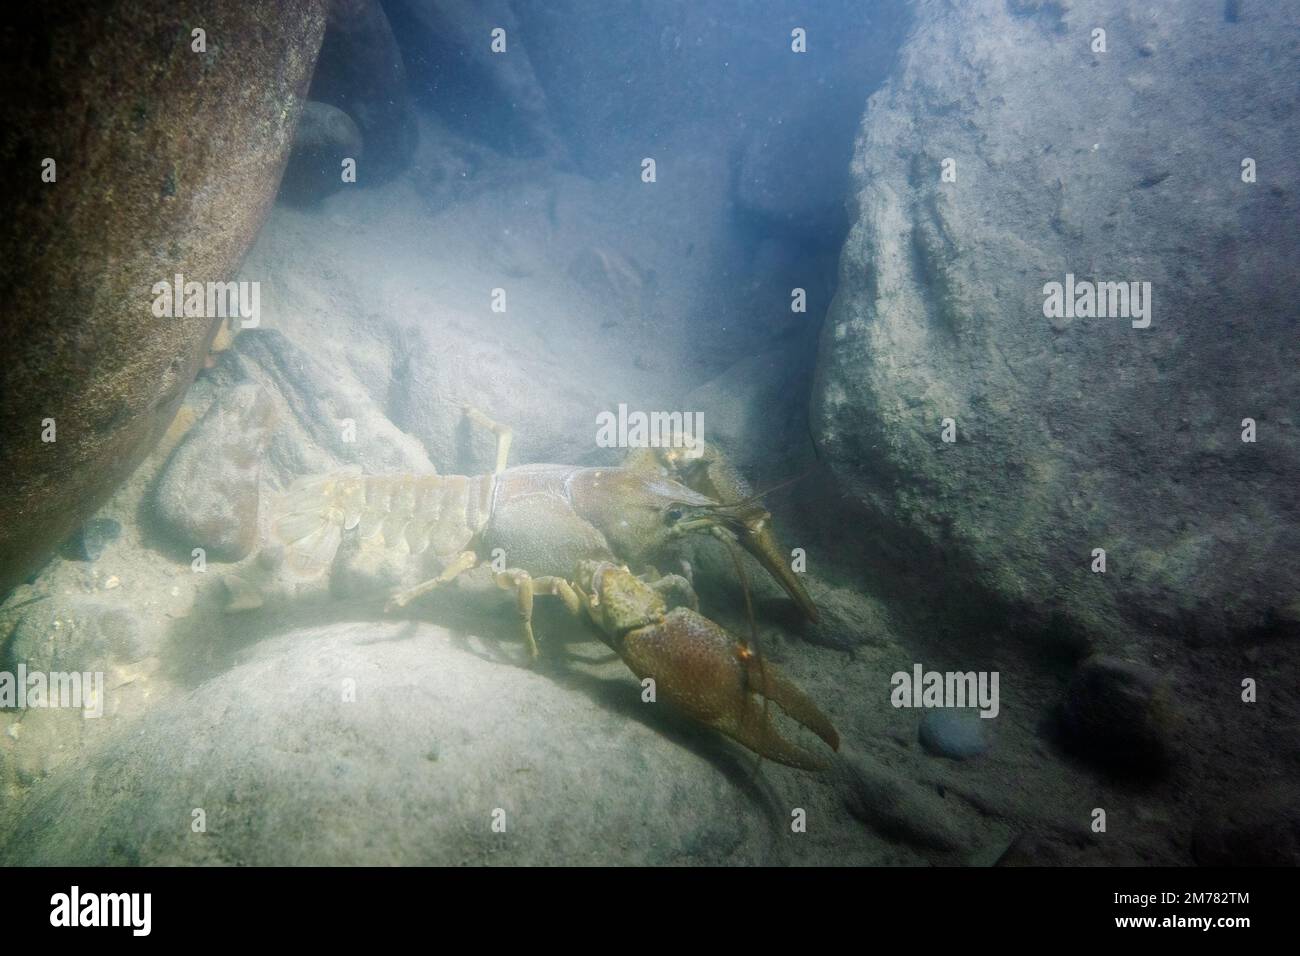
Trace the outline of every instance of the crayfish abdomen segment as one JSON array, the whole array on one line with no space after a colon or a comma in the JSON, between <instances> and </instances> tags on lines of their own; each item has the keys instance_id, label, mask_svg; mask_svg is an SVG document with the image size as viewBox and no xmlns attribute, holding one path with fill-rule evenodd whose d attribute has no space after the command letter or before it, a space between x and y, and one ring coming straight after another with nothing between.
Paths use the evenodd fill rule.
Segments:
<instances>
[{"instance_id":1,"label":"crayfish abdomen segment","mask_svg":"<svg viewBox=\"0 0 1300 956\"><path fill-rule=\"evenodd\" d=\"M384 549L400 556L417 556L430 552L435 556L453 556L459 552L484 528L491 515L494 476L451 476L406 474L372 476L332 475L302 480L276 501L271 509L270 528L272 543L284 547L286 568L299 577L314 577L329 570L345 533L355 533L366 546Z\"/></svg>"}]
</instances>

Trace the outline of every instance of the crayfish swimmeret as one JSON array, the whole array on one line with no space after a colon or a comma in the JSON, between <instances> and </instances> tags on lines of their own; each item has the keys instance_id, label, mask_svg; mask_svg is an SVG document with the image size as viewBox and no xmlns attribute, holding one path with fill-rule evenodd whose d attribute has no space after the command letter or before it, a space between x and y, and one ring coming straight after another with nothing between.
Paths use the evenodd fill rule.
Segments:
<instances>
[{"instance_id":1,"label":"crayfish swimmeret","mask_svg":"<svg viewBox=\"0 0 1300 956\"><path fill-rule=\"evenodd\" d=\"M826 760L783 737L771 718L769 700L836 750L839 737L825 714L748 644L698 613L695 592L684 576L654 572L655 562L669 559L685 534L706 533L746 549L776 579L807 616L816 619L816 608L771 531L771 518L727 461L711 447L686 457L679 448L637 449L621 467L584 467L542 464L506 467L512 432L467 406L466 415L498 437L495 472L476 476L405 475L385 476L332 475L300 481L273 505L270 531L290 572L311 576L329 569L348 534L357 549L383 549L420 575L390 598L389 609L399 608L472 569L492 562L491 577L499 587L514 592L529 653L537 655L531 618L535 595L557 595L572 614L588 622L640 679L652 678L659 693L693 718L728 735L762 756L802 769L822 769Z\"/></svg>"}]
</instances>

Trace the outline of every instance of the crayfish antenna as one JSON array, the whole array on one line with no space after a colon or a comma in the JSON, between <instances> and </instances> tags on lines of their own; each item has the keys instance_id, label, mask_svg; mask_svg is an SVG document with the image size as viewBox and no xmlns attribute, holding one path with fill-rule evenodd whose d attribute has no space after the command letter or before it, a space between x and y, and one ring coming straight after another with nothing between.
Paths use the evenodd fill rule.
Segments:
<instances>
[{"instance_id":1,"label":"crayfish antenna","mask_svg":"<svg viewBox=\"0 0 1300 956\"><path fill-rule=\"evenodd\" d=\"M735 537L719 530L718 537L725 542L740 581L744 598L747 622L750 638L750 647L753 651L760 676L760 682L765 690L768 686L768 681L757 629L748 579ZM762 721L764 726L769 726L770 714L768 698L764 692L762 696ZM764 755L758 751L754 771L756 777L760 771Z\"/></svg>"}]
</instances>

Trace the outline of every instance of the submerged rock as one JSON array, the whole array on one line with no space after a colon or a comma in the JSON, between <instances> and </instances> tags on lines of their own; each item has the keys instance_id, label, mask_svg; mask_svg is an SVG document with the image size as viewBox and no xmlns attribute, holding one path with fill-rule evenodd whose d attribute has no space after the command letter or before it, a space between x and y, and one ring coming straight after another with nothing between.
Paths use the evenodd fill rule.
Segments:
<instances>
[{"instance_id":1,"label":"submerged rock","mask_svg":"<svg viewBox=\"0 0 1300 956\"><path fill-rule=\"evenodd\" d=\"M1061 722L1067 744L1074 750L1110 768L1151 775L1164 770L1172 757L1172 737L1175 719L1171 697L1156 671L1139 664L1108 657L1093 657L1081 664L1067 688L1061 714Z\"/></svg>"},{"instance_id":2,"label":"submerged rock","mask_svg":"<svg viewBox=\"0 0 1300 956\"><path fill-rule=\"evenodd\" d=\"M0 643L0 670L13 674L21 663L30 672L79 672L103 670L109 662L130 663L150 654L147 630L136 612L131 609L89 598L77 597L58 604L39 602L24 613L8 640Z\"/></svg>"},{"instance_id":3,"label":"submerged rock","mask_svg":"<svg viewBox=\"0 0 1300 956\"><path fill-rule=\"evenodd\" d=\"M305 105L277 198L299 205L310 205L343 187L343 162L348 159L360 161L363 150L362 134L347 113L327 104L311 101Z\"/></svg>"},{"instance_id":4,"label":"submerged rock","mask_svg":"<svg viewBox=\"0 0 1300 956\"><path fill-rule=\"evenodd\" d=\"M270 397L259 386L247 383L219 396L202 420L189 432L163 468L155 494L157 517L170 533L188 548L205 548L213 559L232 561L245 557L258 541L259 483L263 454L268 446L276 418Z\"/></svg>"},{"instance_id":5,"label":"submerged rock","mask_svg":"<svg viewBox=\"0 0 1300 956\"><path fill-rule=\"evenodd\" d=\"M941 709L927 712L921 721L918 732L919 741L926 750L934 755L957 760L963 760L982 754L989 746L985 724L991 722L979 716L978 711Z\"/></svg>"},{"instance_id":6,"label":"submerged rock","mask_svg":"<svg viewBox=\"0 0 1300 956\"><path fill-rule=\"evenodd\" d=\"M871 765L861 760L847 757L835 764L835 782L847 809L856 817L885 835L924 848L943 851L957 850L965 846L967 841L954 825L951 814L941 798L932 791L880 767Z\"/></svg>"},{"instance_id":7,"label":"submerged rock","mask_svg":"<svg viewBox=\"0 0 1300 956\"><path fill-rule=\"evenodd\" d=\"M281 4L214 4L192 0L147 0L118 7L107 17L94 5L58 0L11 10L0 43L0 73L6 93L0 106L0 166L13 171L8 212L0 225L0 295L5 303L0 329L6 352L0 367L0 470L7 484L0 506L0 596L33 572L133 469L170 422L215 330L213 318L156 318L151 290L161 281L231 281L271 205L324 29L325 0L295 0ZM194 50L200 23L207 48Z\"/></svg>"},{"instance_id":8,"label":"submerged rock","mask_svg":"<svg viewBox=\"0 0 1300 956\"><path fill-rule=\"evenodd\" d=\"M261 387L272 400L276 422L263 461L267 476L283 489L299 476L357 469L371 474L398 472L432 472L434 468L417 439L403 433L389 420L371 394L349 382L345 371L330 363L328 354L318 358L275 329L261 329L242 332L213 375L214 386L232 389L251 382Z\"/></svg>"},{"instance_id":9,"label":"submerged rock","mask_svg":"<svg viewBox=\"0 0 1300 956\"><path fill-rule=\"evenodd\" d=\"M310 98L339 108L355 123L358 139L367 145L365 163L358 163L357 184L363 186L386 182L410 165L418 142L418 127L404 62L380 0L330 0L327 28L310 89ZM335 118L329 125L334 131L328 140L332 149L338 148L341 124ZM333 161L334 180L339 179L339 159Z\"/></svg>"},{"instance_id":10,"label":"submerged rock","mask_svg":"<svg viewBox=\"0 0 1300 956\"><path fill-rule=\"evenodd\" d=\"M92 562L98 560L108 546L120 537L121 527L120 522L110 518L96 518L85 523L67 542L65 550L73 559Z\"/></svg>"},{"instance_id":11,"label":"submerged rock","mask_svg":"<svg viewBox=\"0 0 1300 956\"><path fill-rule=\"evenodd\" d=\"M941 552L947 566L969 572L952 587L973 586L1044 621L1053 615L1081 633L1121 641L1137 628L1212 640L1265 624L1270 610L1291 601L1300 572L1300 489L1292 465L1300 456L1294 397L1300 390L1300 338L1295 334L1294 251L1300 241L1300 205L1292 185L1300 175L1297 75L1274 66L1289 56L1293 32L1287 11L1261 4L1231 26L1215 15L1189 16L1179 0L1133 5L1114 0L1081 5L975 2L921 5L894 78L871 99L853 163L856 209L834 304L824 326L811 421L824 456L851 494L900 525L916 561ZM1150 324L1134 313L1107 318L1046 317L1046 285L1082 281L1150 284ZM1091 53L1091 30L1109 25L1108 52ZM1094 548L1107 552L1106 573L1093 573ZM1255 441L1242 441L1246 418L1256 422ZM1242 181L1248 158L1257 181ZM942 440L949 419L956 441Z\"/></svg>"},{"instance_id":12,"label":"submerged rock","mask_svg":"<svg viewBox=\"0 0 1300 956\"><path fill-rule=\"evenodd\" d=\"M761 863L768 859L770 832L738 782L748 774L742 760L724 774L719 763L665 735L643 716L635 682L607 695L593 679L590 694L532 670L495 662L461 647L445 629L407 623L337 625L300 631L257 645L242 663L156 710L38 784L0 851L5 864L447 865L506 861L512 865L583 864ZM205 833L192 828L201 811ZM595 784L574 787L579 776Z\"/></svg>"}]
</instances>

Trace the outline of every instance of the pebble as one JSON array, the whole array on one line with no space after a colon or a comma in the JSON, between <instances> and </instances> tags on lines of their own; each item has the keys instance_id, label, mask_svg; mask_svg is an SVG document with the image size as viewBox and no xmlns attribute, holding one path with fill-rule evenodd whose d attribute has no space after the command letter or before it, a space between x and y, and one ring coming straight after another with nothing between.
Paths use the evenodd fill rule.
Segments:
<instances>
[{"instance_id":1,"label":"pebble","mask_svg":"<svg viewBox=\"0 0 1300 956\"><path fill-rule=\"evenodd\" d=\"M121 532L121 525L116 520L109 518L98 518L90 520L76 532L69 543L71 556L78 560L95 561L99 559L109 544L117 540Z\"/></svg>"},{"instance_id":2,"label":"pebble","mask_svg":"<svg viewBox=\"0 0 1300 956\"><path fill-rule=\"evenodd\" d=\"M980 717L977 710L940 709L927 712L921 722L919 729L920 744L931 754L956 760L964 760L981 754L987 750L989 745L985 724L991 722Z\"/></svg>"}]
</instances>

